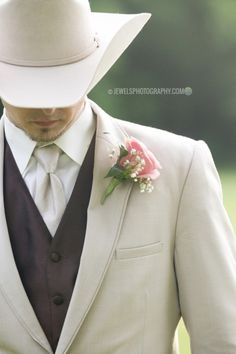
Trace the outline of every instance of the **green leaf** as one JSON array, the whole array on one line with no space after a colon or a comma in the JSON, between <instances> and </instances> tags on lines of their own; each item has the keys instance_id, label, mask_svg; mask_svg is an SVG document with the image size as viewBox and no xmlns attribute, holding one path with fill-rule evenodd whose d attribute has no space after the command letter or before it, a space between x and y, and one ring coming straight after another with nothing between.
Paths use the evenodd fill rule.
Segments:
<instances>
[{"instance_id":1,"label":"green leaf","mask_svg":"<svg viewBox=\"0 0 236 354\"><path fill-rule=\"evenodd\" d=\"M110 177L114 177L118 179L118 180L122 180L123 178L124 171L123 170L118 164L116 164L109 170L108 174L104 177L106 178Z\"/></svg>"},{"instance_id":2,"label":"green leaf","mask_svg":"<svg viewBox=\"0 0 236 354\"><path fill-rule=\"evenodd\" d=\"M104 203L106 199L114 190L120 183L120 181L114 177L109 184L104 193L101 199L101 204L105 204Z\"/></svg>"},{"instance_id":3,"label":"green leaf","mask_svg":"<svg viewBox=\"0 0 236 354\"><path fill-rule=\"evenodd\" d=\"M122 145L120 147L120 152L119 159L120 159L128 155L129 153L127 149Z\"/></svg>"}]
</instances>

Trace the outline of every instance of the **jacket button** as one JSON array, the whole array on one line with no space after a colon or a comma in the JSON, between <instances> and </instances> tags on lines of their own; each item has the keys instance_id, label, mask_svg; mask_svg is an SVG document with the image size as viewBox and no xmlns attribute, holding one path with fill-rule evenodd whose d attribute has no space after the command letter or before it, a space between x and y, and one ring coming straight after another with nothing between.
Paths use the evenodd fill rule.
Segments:
<instances>
[{"instance_id":1,"label":"jacket button","mask_svg":"<svg viewBox=\"0 0 236 354\"><path fill-rule=\"evenodd\" d=\"M55 252L51 253L50 257L51 261L55 262L56 263L60 261L61 259L61 255L58 253Z\"/></svg>"},{"instance_id":2,"label":"jacket button","mask_svg":"<svg viewBox=\"0 0 236 354\"><path fill-rule=\"evenodd\" d=\"M64 299L62 295L55 295L52 300L54 301L52 302L56 305L60 305L64 303Z\"/></svg>"}]
</instances>

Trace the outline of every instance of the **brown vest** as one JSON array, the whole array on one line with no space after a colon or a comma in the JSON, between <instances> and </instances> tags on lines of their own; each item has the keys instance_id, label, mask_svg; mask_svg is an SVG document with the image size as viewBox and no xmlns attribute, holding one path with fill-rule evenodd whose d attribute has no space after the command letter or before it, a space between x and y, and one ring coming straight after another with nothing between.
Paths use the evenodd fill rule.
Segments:
<instances>
[{"instance_id":1,"label":"brown vest","mask_svg":"<svg viewBox=\"0 0 236 354\"><path fill-rule=\"evenodd\" d=\"M82 165L71 196L54 238L52 238L36 206L19 171L7 142L5 140L4 171L4 197L6 217L11 243L16 264L25 290L37 317L54 351L57 345L68 308L77 276L85 236L87 217L87 209L90 197L92 181L95 140L94 136Z\"/></svg>"}]
</instances>

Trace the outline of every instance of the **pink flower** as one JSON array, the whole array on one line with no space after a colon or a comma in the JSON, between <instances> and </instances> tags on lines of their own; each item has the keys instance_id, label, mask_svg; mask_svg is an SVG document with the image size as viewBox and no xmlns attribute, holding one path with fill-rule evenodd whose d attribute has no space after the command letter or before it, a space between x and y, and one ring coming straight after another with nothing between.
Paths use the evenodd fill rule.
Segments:
<instances>
[{"instance_id":1,"label":"pink flower","mask_svg":"<svg viewBox=\"0 0 236 354\"><path fill-rule=\"evenodd\" d=\"M119 160L119 164L123 169L127 166L134 168L134 172L138 178L149 178L153 180L159 177L160 173L158 170L162 168L159 162L154 155L143 143L132 137L126 140L126 148L129 154Z\"/></svg>"},{"instance_id":2,"label":"pink flower","mask_svg":"<svg viewBox=\"0 0 236 354\"><path fill-rule=\"evenodd\" d=\"M135 183L139 185L141 194L145 192L151 193L155 187L152 185L152 181L158 178L160 174L159 170L162 168L159 162L154 155L143 143L132 137L125 141L125 146L121 145L120 148L120 152L118 158L116 162L111 168L105 178L112 178L109 184L103 194L101 200L102 205L108 196L110 195L119 184L125 181L130 181ZM113 154L110 155L113 157Z\"/></svg>"}]
</instances>

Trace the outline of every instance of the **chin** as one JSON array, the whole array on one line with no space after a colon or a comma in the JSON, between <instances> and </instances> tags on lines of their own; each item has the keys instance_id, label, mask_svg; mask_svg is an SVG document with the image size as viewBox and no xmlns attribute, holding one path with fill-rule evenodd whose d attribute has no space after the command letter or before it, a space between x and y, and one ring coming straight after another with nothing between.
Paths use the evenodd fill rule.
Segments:
<instances>
[{"instance_id":1,"label":"chin","mask_svg":"<svg viewBox=\"0 0 236 354\"><path fill-rule=\"evenodd\" d=\"M52 142L54 141L61 136L64 132L64 129L63 131L55 132L57 133L48 131L42 132L41 130L41 132L37 134L35 133L27 132L27 134L30 138L32 140L38 142Z\"/></svg>"}]
</instances>

